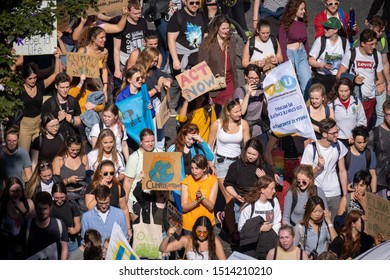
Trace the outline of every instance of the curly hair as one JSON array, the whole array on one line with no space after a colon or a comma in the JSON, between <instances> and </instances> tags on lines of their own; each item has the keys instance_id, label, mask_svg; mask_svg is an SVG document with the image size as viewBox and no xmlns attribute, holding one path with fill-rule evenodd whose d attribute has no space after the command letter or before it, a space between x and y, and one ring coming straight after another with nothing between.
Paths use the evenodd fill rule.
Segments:
<instances>
[{"instance_id":1,"label":"curly hair","mask_svg":"<svg viewBox=\"0 0 390 280\"><path fill-rule=\"evenodd\" d=\"M175 141L175 151L178 152L183 152L185 144L185 137L189 134L199 134L199 129L197 125L195 124L187 123L189 124L185 124L180 130Z\"/></svg>"},{"instance_id":2,"label":"curly hair","mask_svg":"<svg viewBox=\"0 0 390 280\"><path fill-rule=\"evenodd\" d=\"M303 0L289 0L285 7L284 12L281 18L280 24L283 25L283 26L287 33L289 29L295 18L300 5L304 2L306 6L306 2ZM307 25L308 21L306 12L304 16L301 20L302 21Z\"/></svg>"},{"instance_id":3,"label":"curly hair","mask_svg":"<svg viewBox=\"0 0 390 280\"><path fill-rule=\"evenodd\" d=\"M216 249L215 240L215 236L211 222L208 217L204 216L200 216L195 222L193 226L192 230L190 234L190 238L192 243L193 249L195 252L203 257L203 254L199 251L199 247L198 238L196 234L196 228L200 226L202 226L206 227L208 234L207 238L208 244L208 248L209 260L217 260Z\"/></svg>"},{"instance_id":4,"label":"curly hair","mask_svg":"<svg viewBox=\"0 0 390 280\"><path fill-rule=\"evenodd\" d=\"M340 86L343 85L348 86L348 87L350 90L350 94L352 95L354 91L354 84L350 79L346 78L341 78L341 79L336 81L331 90L329 94L329 100L332 102L338 98L338 91Z\"/></svg>"},{"instance_id":5,"label":"curly hair","mask_svg":"<svg viewBox=\"0 0 390 280\"><path fill-rule=\"evenodd\" d=\"M218 44L218 39L217 37L220 26L224 23L228 23L230 27L231 21L230 23L229 17L223 14L218 14L220 15L215 16L210 25L211 25L209 31L208 36L205 38L203 44L202 42L202 47L206 49L204 50L210 51L212 47L214 44ZM223 41L223 49L226 50L228 49L230 38L230 36L226 36L228 37Z\"/></svg>"},{"instance_id":6,"label":"curly hair","mask_svg":"<svg viewBox=\"0 0 390 280\"><path fill-rule=\"evenodd\" d=\"M90 26L85 28L84 28L81 35L77 45L78 48L84 48L91 44L92 40L93 40L100 34L105 31L102 27L98 26Z\"/></svg>"}]
</instances>

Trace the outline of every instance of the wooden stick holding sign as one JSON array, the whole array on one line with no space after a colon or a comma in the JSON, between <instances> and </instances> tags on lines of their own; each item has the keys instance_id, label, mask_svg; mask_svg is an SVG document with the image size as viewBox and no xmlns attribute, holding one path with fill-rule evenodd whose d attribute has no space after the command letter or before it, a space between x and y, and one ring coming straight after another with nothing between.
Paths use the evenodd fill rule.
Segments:
<instances>
[{"instance_id":1,"label":"wooden stick holding sign","mask_svg":"<svg viewBox=\"0 0 390 280\"><path fill-rule=\"evenodd\" d=\"M211 70L205 61L204 61L194 66L190 69L176 76L177 82L178 80L179 85L184 92L185 89L188 93L187 100L190 101L212 90L217 84L216 79Z\"/></svg>"},{"instance_id":2,"label":"wooden stick holding sign","mask_svg":"<svg viewBox=\"0 0 390 280\"><path fill-rule=\"evenodd\" d=\"M69 52L66 57L67 73L70 76L74 76L79 77L83 74L85 74L87 78L98 78L100 73L99 68L99 57L82 53Z\"/></svg>"}]
</instances>

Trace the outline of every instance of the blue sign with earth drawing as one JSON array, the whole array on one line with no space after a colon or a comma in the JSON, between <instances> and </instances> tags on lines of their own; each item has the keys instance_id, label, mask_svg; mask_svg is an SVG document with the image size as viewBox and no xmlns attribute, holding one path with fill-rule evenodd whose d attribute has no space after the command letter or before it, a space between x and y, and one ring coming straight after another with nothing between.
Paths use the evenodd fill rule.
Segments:
<instances>
[{"instance_id":1,"label":"blue sign with earth drawing","mask_svg":"<svg viewBox=\"0 0 390 280\"><path fill-rule=\"evenodd\" d=\"M151 152L149 153L144 153L143 168L145 174L145 178L143 181L143 189L166 190L176 190L180 189L181 165L181 153L177 152Z\"/></svg>"}]
</instances>

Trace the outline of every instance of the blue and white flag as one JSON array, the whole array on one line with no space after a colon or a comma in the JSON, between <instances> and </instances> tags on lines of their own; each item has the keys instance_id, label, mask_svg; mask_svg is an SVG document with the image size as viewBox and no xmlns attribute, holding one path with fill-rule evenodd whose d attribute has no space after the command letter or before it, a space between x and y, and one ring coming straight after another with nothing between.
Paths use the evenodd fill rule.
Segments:
<instances>
[{"instance_id":1,"label":"blue and white flag","mask_svg":"<svg viewBox=\"0 0 390 280\"><path fill-rule=\"evenodd\" d=\"M278 136L282 137L287 135L300 136L311 139L316 140L315 135L305 103L298 82L294 69L290 61L281 64L268 73L264 81L263 85L268 103L268 110L271 130Z\"/></svg>"},{"instance_id":2,"label":"blue and white flag","mask_svg":"<svg viewBox=\"0 0 390 280\"><path fill-rule=\"evenodd\" d=\"M135 252L132 248L128 242L119 225L115 222L112 231L106 255L106 260L139 260L139 259Z\"/></svg>"}]
</instances>

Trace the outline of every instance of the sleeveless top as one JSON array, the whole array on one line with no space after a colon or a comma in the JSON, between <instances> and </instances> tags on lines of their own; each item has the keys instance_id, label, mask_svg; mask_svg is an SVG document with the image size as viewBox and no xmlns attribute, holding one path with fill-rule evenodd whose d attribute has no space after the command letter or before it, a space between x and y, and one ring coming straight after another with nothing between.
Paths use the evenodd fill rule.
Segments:
<instances>
[{"instance_id":1,"label":"sleeveless top","mask_svg":"<svg viewBox=\"0 0 390 280\"><path fill-rule=\"evenodd\" d=\"M206 251L202 252L202 255L201 255L194 251L187 251L186 254L186 259L189 260L208 260L209 258L208 251Z\"/></svg>"},{"instance_id":2,"label":"sleeveless top","mask_svg":"<svg viewBox=\"0 0 390 280\"><path fill-rule=\"evenodd\" d=\"M307 108L309 116L310 116L310 120L312 124L317 126L320 127L320 122L312 118L310 114L310 106L307 107ZM325 112L325 116L327 119L330 115L330 107L328 105L324 105ZM317 140L320 140L322 137L320 133L315 131L315 133Z\"/></svg>"},{"instance_id":3,"label":"sleeveless top","mask_svg":"<svg viewBox=\"0 0 390 280\"><path fill-rule=\"evenodd\" d=\"M271 56L275 56L276 55L274 49L273 44L271 39L270 38L265 42L260 41L256 39L255 40L255 48L256 48L253 52L252 56L250 57L250 61L262 60L263 59ZM262 53L259 52L255 50L258 49L262 51Z\"/></svg>"},{"instance_id":4,"label":"sleeveless top","mask_svg":"<svg viewBox=\"0 0 390 280\"><path fill-rule=\"evenodd\" d=\"M81 162L80 166L77 169L73 170L69 168L65 165L65 160L63 157L63 164L61 168L60 169L60 174L61 178L65 179L70 177L73 176L84 177L84 180L76 184L71 184L71 183L66 185L68 191L74 191L74 190L79 188L82 186L82 182L85 181L86 171L84 164Z\"/></svg>"},{"instance_id":5,"label":"sleeveless top","mask_svg":"<svg viewBox=\"0 0 390 280\"><path fill-rule=\"evenodd\" d=\"M282 248L279 246L278 245L275 249L274 254L274 260L301 260L302 258L302 251L299 247L295 246L295 248L291 251L286 251ZM298 259L297 256L300 256Z\"/></svg>"},{"instance_id":6,"label":"sleeveless top","mask_svg":"<svg viewBox=\"0 0 390 280\"><path fill-rule=\"evenodd\" d=\"M241 143L243 139L243 131L242 124L240 124L238 132L233 134L228 133L224 131L219 121L218 120L218 125L219 127L217 132L216 139L217 154L221 156L227 157L234 158L239 156L241 152Z\"/></svg>"}]
</instances>

